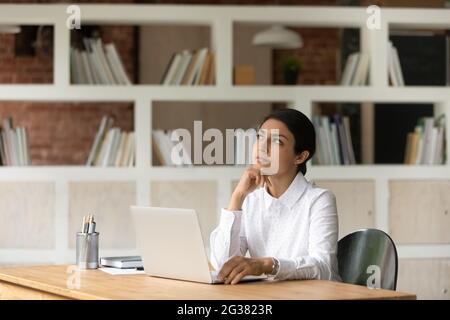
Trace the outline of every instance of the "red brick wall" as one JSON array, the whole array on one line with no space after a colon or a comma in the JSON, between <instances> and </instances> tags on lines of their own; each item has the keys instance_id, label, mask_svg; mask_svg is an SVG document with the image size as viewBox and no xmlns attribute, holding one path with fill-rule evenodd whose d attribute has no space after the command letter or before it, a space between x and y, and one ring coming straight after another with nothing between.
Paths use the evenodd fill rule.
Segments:
<instances>
[{"instance_id":1,"label":"red brick wall","mask_svg":"<svg viewBox=\"0 0 450 320\"><path fill-rule=\"evenodd\" d=\"M297 82L301 84L310 85L336 84L338 74L340 42L339 29L309 28L296 28L295 30L300 34L305 45L299 49L275 50L273 57L274 73L273 78L275 84L284 84L282 63L284 59L292 56L298 58L302 64L302 69L299 74Z\"/></svg>"},{"instance_id":2,"label":"red brick wall","mask_svg":"<svg viewBox=\"0 0 450 320\"><path fill-rule=\"evenodd\" d=\"M36 50L36 56L15 56L15 34L4 34L0 33L0 83L53 83L53 56L45 51L40 49Z\"/></svg>"}]
</instances>

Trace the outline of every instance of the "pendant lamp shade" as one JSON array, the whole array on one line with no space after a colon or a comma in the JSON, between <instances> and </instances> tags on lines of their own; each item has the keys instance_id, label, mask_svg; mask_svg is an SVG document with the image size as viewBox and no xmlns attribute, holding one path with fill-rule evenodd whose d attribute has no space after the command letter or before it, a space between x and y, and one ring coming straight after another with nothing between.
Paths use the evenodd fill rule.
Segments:
<instances>
[{"instance_id":1,"label":"pendant lamp shade","mask_svg":"<svg viewBox=\"0 0 450 320\"><path fill-rule=\"evenodd\" d=\"M264 46L269 46L274 48L287 49L301 48L303 45L303 40L301 36L296 32L279 25L274 25L269 28L255 34L252 41L253 45Z\"/></svg>"}]
</instances>

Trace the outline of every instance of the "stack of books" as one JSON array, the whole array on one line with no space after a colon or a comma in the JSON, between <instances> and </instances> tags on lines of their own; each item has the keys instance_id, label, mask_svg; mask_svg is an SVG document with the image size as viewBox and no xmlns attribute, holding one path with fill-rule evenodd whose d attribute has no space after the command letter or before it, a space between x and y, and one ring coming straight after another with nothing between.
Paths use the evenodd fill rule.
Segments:
<instances>
[{"instance_id":1,"label":"stack of books","mask_svg":"<svg viewBox=\"0 0 450 320\"><path fill-rule=\"evenodd\" d=\"M392 86L403 86L405 85L404 81L403 74L397 49L393 45L391 41L389 41L388 54L388 72L390 80Z\"/></svg>"},{"instance_id":2,"label":"stack of books","mask_svg":"<svg viewBox=\"0 0 450 320\"><path fill-rule=\"evenodd\" d=\"M313 117L313 123L315 128L317 144L316 153L313 158L314 164L325 165L351 165L356 164L351 135L349 118L345 116L335 115L333 117L321 116L317 116Z\"/></svg>"},{"instance_id":3,"label":"stack of books","mask_svg":"<svg viewBox=\"0 0 450 320\"><path fill-rule=\"evenodd\" d=\"M117 127L113 127L113 119L108 116L103 116L100 126L93 143L86 165L89 166L101 166L105 167L110 166L122 167L126 166L129 167L134 165L135 153L135 137L134 132L126 132Z\"/></svg>"},{"instance_id":4,"label":"stack of books","mask_svg":"<svg viewBox=\"0 0 450 320\"><path fill-rule=\"evenodd\" d=\"M162 130L158 129L152 131L152 145L155 155L158 160L160 165L167 166L192 166L190 142L184 141L180 136L177 130Z\"/></svg>"},{"instance_id":5,"label":"stack of books","mask_svg":"<svg viewBox=\"0 0 450 320\"><path fill-rule=\"evenodd\" d=\"M420 118L413 132L408 133L405 151L404 164L422 164L433 165L444 164L446 158L445 147L446 143L445 136L444 114L436 119L429 117Z\"/></svg>"},{"instance_id":6,"label":"stack of books","mask_svg":"<svg viewBox=\"0 0 450 320\"><path fill-rule=\"evenodd\" d=\"M71 80L75 84L95 84L118 85L131 85L130 81L114 44L111 43L103 45L101 38L84 38L83 42L86 50L82 50L72 47L70 51Z\"/></svg>"},{"instance_id":7,"label":"stack of books","mask_svg":"<svg viewBox=\"0 0 450 320\"><path fill-rule=\"evenodd\" d=\"M369 54L365 53L356 52L349 55L346 62L342 76L341 81L341 85L346 86L359 86L367 84L367 80L369 71Z\"/></svg>"},{"instance_id":8,"label":"stack of books","mask_svg":"<svg viewBox=\"0 0 450 320\"><path fill-rule=\"evenodd\" d=\"M215 55L207 48L202 48L192 52L188 50L184 50L173 54L166 68L161 81L161 85L211 85L215 83Z\"/></svg>"},{"instance_id":9,"label":"stack of books","mask_svg":"<svg viewBox=\"0 0 450 320\"><path fill-rule=\"evenodd\" d=\"M24 166L31 165L29 142L28 134L26 128L22 127L13 128L13 121L11 117L8 117L1 122L2 126L0 128L0 164L6 166Z\"/></svg>"}]
</instances>

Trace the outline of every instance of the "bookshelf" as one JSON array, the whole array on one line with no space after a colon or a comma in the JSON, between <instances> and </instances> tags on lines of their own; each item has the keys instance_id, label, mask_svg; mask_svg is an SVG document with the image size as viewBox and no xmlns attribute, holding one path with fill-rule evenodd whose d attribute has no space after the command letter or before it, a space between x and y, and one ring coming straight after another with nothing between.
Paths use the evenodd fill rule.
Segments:
<instances>
[{"instance_id":1,"label":"bookshelf","mask_svg":"<svg viewBox=\"0 0 450 320\"><path fill-rule=\"evenodd\" d=\"M40 247L21 243L21 236L9 234L7 238L0 238L0 264L55 263L74 262L74 250L71 245L75 221L72 217L87 207L73 206L73 199L82 199L84 183L90 192L99 194L99 203L90 202L95 209L104 206L115 211L107 202L105 194L117 196L122 208L131 201L141 205L170 203L167 193L167 183L175 184L181 194L185 193L185 183L192 181L203 184L199 185L200 198L207 196L214 200L201 207L203 223L209 231L215 221L205 213L213 208L216 212L229 201L233 183L241 176L242 168L225 166L206 166L179 168L152 166L151 130L154 104L162 102L284 102L311 116L314 103L320 102L391 103L416 102L433 104L436 111L446 114L446 152L450 155L450 88L440 86L426 86L390 87L388 83L387 62L387 47L390 28L441 29L450 28L450 9L381 9L382 23L380 30L366 30L367 14L364 7L325 7L219 6L153 5L80 5L83 22L90 25L132 25L165 24L196 26L210 26L210 47L216 54L216 85L201 87L167 87L155 84L114 85L71 85L70 80L70 31L66 26L66 5L0 5L0 24L45 24L54 26L54 84L0 84L0 101L91 102L132 102L134 126L136 137L136 160L133 168L108 168L76 166L0 167L0 186L14 185L16 191L0 197L1 210L11 210L14 202L37 198L36 184L44 185L49 195L44 205L50 212L48 229L36 228L37 232L48 238ZM360 32L360 50L370 54L369 85L362 87L332 85L310 86L259 85L233 86L233 23L258 24L282 23L287 26L358 28ZM370 194L363 196L373 209L373 226L389 232L392 195L392 183L408 185L410 180L423 182L436 180L442 183L436 188L447 188L450 184L450 164L448 159L446 164L429 166L397 165L316 166L309 164L308 177L333 189L344 183L370 183L363 188ZM450 244L447 240L432 242L426 236L417 242L398 243L399 258L406 266L422 266L413 262L427 260L437 268L442 264L449 270ZM127 241L127 247L117 246L111 234L118 226L104 221L107 241L100 255L135 254L135 249ZM441 214L436 221L444 226L449 226L449 215ZM414 283L406 279L401 282L405 289L415 290ZM26 207L18 221L23 221L32 213ZM434 293L442 298L449 298L448 293ZM346 203L353 204L347 191ZM120 216L119 220L126 224L130 222ZM441 232L450 232L446 227Z\"/></svg>"}]
</instances>

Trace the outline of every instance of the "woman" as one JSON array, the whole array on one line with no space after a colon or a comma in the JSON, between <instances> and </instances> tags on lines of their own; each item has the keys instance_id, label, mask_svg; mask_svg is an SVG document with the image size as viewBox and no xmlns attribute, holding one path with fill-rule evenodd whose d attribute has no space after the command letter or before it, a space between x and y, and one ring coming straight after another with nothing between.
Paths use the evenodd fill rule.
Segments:
<instances>
[{"instance_id":1,"label":"woman","mask_svg":"<svg viewBox=\"0 0 450 320\"><path fill-rule=\"evenodd\" d=\"M314 128L310 120L302 113L293 109L281 109L273 112L264 119L258 131L257 141L253 148L254 164L245 171L233 192L227 209L222 209L219 225L211 234L211 261L216 270L220 270L218 277L227 284L237 284L243 276L267 274L276 279L316 279L339 280L336 255L338 232L338 221L335 197L330 191L316 186L305 179L306 163L314 154L316 138ZM278 167L278 171L270 175L262 175L268 166ZM250 257L246 257L247 250Z\"/></svg>"}]
</instances>

